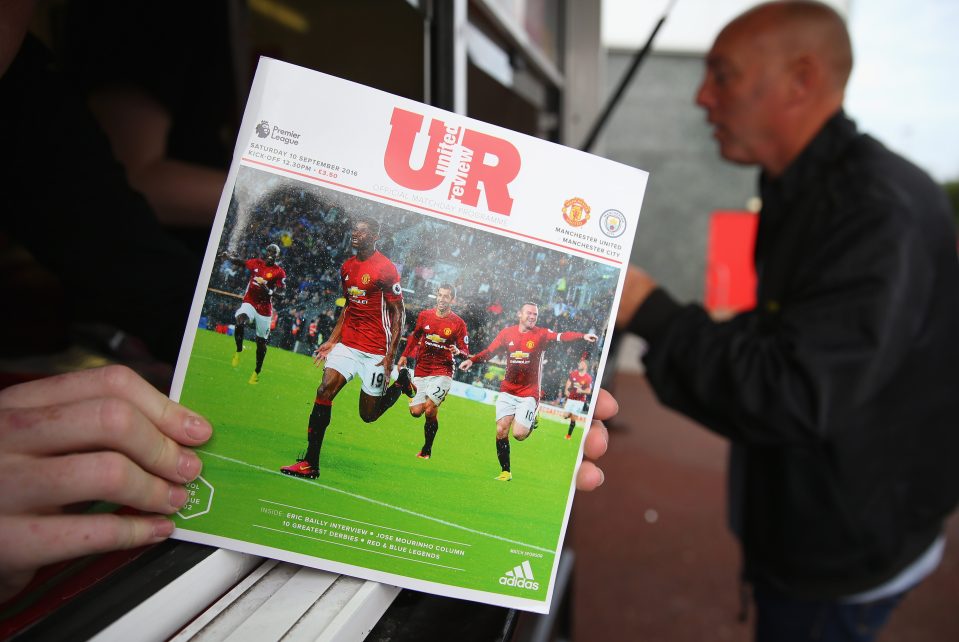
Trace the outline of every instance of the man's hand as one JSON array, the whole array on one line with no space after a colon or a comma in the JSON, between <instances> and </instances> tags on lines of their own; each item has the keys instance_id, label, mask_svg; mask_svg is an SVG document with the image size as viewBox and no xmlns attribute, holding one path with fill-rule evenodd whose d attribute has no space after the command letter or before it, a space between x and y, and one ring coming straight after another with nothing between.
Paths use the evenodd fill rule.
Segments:
<instances>
[{"instance_id":1,"label":"man's hand","mask_svg":"<svg viewBox=\"0 0 959 642\"><path fill-rule=\"evenodd\" d=\"M626 327L646 299L658 286L657 282L641 269L631 265L627 269L623 291L617 313L616 324L616 329L622 329Z\"/></svg>"},{"instance_id":2,"label":"man's hand","mask_svg":"<svg viewBox=\"0 0 959 642\"><path fill-rule=\"evenodd\" d=\"M608 445L608 432L602 421L613 417L618 411L618 403L606 390L600 389L595 409L594 418L586 436L584 447L584 459L578 472L576 483L578 489L582 491L591 491L603 484L604 478L602 470L591 461L599 458L606 452Z\"/></svg>"},{"instance_id":3,"label":"man's hand","mask_svg":"<svg viewBox=\"0 0 959 642\"><path fill-rule=\"evenodd\" d=\"M588 333L583 336L583 340L584 340L590 343L594 343L598 341L598 336L592 333Z\"/></svg>"},{"instance_id":4,"label":"man's hand","mask_svg":"<svg viewBox=\"0 0 959 642\"><path fill-rule=\"evenodd\" d=\"M326 341L314 350L313 360L316 367L326 360L329 354L335 345L335 342Z\"/></svg>"},{"instance_id":5,"label":"man's hand","mask_svg":"<svg viewBox=\"0 0 959 642\"><path fill-rule=\"evenodd\" d=\"M474 362L470 359L466 359L459 364L458 368L462 371L468 371L472 366Z\"/></svg>"},{"instance_id":6,"label":"man's hand","mask_svg":"<svg viewBox=\"0 0 959 642\"><path fill-rule=\"evenodd\" d=\"M185 504L189 496L183 485L197 478L203 466L195 453L185 446L196 446L208 441L213 429L205 419L167 398L126 366L109 366L25 383L0 391L0 524L0 601L13 596L27 584L37 569L48 564L89 554L132 548L161 541L173 532L173 522L161 515L173 514ZM68 509L76 504L98 500L119 503L154 515L78 514Z\"/></svg>"},{"instance_id":7,"label":"man's hand","mask_svg":"<svg viewBox=\"0 0 959 642\"><path fill-rule=\"evenodd\" d=\"M407 363L407 357L405 356L401 356L396 365L400 369L402 369L406 367Z\"/></svg>"},{"instance_id":8,"label":"man's hand","mask_svg":"<svg viewBox=\"0 0 959 642\"><path fill-rule=\"evenodd\" d=\"M384 371L384 380L383 389L385 393L385 389L389 385L393 367L393 355L385 355L382 361L376 365L382 366Z\"/></svg>"}]
</instances>

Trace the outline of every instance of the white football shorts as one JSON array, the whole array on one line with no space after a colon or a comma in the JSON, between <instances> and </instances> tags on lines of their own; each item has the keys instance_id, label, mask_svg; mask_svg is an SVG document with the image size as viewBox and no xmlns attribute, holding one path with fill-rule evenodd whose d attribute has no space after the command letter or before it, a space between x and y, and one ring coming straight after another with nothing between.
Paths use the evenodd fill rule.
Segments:
<instances>
[{"instance_id":1,"label":"white football shorts","mask_svg":"<svg viewBox=\"0 0 959 642\"><path fill-rule=\"evenodd\" d=\"M496 418L497 422L504 417L512 415L516 423L528 428L532 425L537 413L538 403L534 397L518 397L508 393L500 392L496 402Z\"/></svg>"},{"instance_id":2,"label":"white football shorts","mask_svg":"<svg viewBox=\"0 0 959 642\"><path fill-rule=\"evenodd\" d=\"M453 379L450 376L435 376L418 377L414 377L413 381L417 389L415 395L408 405L413 406L425 403L427 398L431 399L438 408L445 399L447 394L451 387Z\"/></svg>"},{"instance_id":3,"label":"white football shorts","mask_svg":"<svg viewBox=\"0 0 959 642\"><path fill-rule=\"evenodd\" d=\"M383 361L384 355L376 355L348 347L341 343L337 343L331 351L325 362L325 367L333 369L342 374L348 383L356 376L361 377L361 390L372 396L382 396L384 389L384 370L382 365L378 365Z\"/></svg>"},{"instance_id":4,"label":"white football shorts","mask_svg":"<svg viewBox=\"0 0 959 642\"><path fill-rule=\"evenodd\" d=\"M235 314L235 316L245 315L250 319L254 321L256 336L264 339L268 339L270 334L271 316L262 315L258 314L252 304L248 302L243 302Z\"/></svg>"}]
</instances>

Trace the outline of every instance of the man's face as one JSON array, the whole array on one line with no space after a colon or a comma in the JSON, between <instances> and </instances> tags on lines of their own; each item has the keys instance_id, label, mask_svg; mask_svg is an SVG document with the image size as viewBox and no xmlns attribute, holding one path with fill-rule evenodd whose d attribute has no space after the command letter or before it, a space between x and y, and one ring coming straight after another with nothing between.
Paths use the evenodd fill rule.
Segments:
<instances>
[{"instance_id":1,"label":"man's face","mask_svg":"<svg viewBox=\"0 0 959 642\"><path fill-rule=\"evenodd\" d=\"M587 364L585 360L580 360L578 365L578 369L580 373L582 373L586 372L587 368Z\"/></svg>"},{"instance_id":2,"label":"man's face","mask_svg":"<svg viewBox=\"0 0 959 642\"><path fill-rule=\"evenodd\" d=\"M719 142L720 153L725 159L736 163L765 165L772 157L783 131L780 117L786 105L785 85L787 81L781 48L776 47L776 33L754 20L735 22L722 31L707 56L705 77L696 95L696 103L707 111L707 120L713 127L713 136Z\"/></svg>"},{"instance_id":3,"label":"man's face","mask_svg":"<svg viewBox=\"0 0 959 642\"><path fill-rule=\"evenodd\" d=\"M361 250L372 248L377 238L372 231L367 223L361 222L354 225L351 236L351 244L354 249Z\"/></svg>"},{"instance_id":4,"label":"man's face","mask_svg":"<svg viewBox=\"0 0 959 642\"><path fill-rule=\"evenodd\" d=\"M449 289L439 288L436 295L436 308L439 313L445 315L451 310L451 305L453 301L453 294Z\"/></svg>"},{"instance_id":5,"label":"man's face","mask_svg":"<svg viewBox=\"0 0 959 642\"><path fill-rule=\"evenodd\" d=\"M519 314L519 324L524 330L529 330L535 327L538 316L538 309L536 305L527 304L521 307Z\"/></svg>"},{"instance_id":6,"label":"man's face","mask_svg":"<svg viewBox=\"0 0 959 642\"><path fill-rule=\"evenodd\" d=\"M265 263L269 265L274 265L278 258L279 252L276 248L271 246L266 249L265 254Z\"/></svg>"}]
</instances>

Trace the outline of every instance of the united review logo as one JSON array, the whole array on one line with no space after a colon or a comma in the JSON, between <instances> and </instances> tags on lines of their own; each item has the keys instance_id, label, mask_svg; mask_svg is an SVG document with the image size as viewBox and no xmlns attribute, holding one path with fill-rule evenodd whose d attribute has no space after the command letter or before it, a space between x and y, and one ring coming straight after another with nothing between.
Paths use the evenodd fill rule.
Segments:
<instances>
[{"instance_id":1,"label":"united review logo","mask_svg":"<svg viewBox=\"0 0 959 642\"><path fill-rule=\"evenodd\" d=\"M531 590L538 590L540 586L538 582L534 580L533 572L529 560L525 560L521 565L516 566L512 569L505 572L498 580L501 585L510 586Z\"/></svg>"}]
</instances>

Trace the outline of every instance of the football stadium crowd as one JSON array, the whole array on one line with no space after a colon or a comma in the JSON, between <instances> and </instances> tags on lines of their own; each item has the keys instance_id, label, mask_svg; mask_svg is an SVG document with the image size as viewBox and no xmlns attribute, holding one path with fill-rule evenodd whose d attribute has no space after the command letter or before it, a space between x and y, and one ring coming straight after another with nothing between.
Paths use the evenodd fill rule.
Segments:
<instances>
[{"instance_id":1,"label":"football stadium crowd","mask_svg":"<svg viewBox=\"0 0 959 642\"><path fill-rule=\"evenodd\" d=\"M543 399L559 400L568 374L586 352L593 372L601 354L617 276L615 270L581 258L548 249L315 186L287 181L246 205L233 197L219 251L230 250L245 259L260 256L265 247L273 242L281 247L280 263L287 272L286 289L274 294L274 323L269 344L309 355L331 333L345 301L339 283L339 267L351 256L350 229L355 217L370 216L381 223L379 250L393 261L400 271L406 309L404 337L412 331L418 312L433 306L435 289L444 282L456 287L455 312L464 319L469 330L471 353L479 352L502 329L517 322L516 313L525 301L539 304L539 325L557 331L589 332L601 336L597 344L589 345L578 342L557 344L548 351L543 366ZM250 276L242 264L216 261L201 323L212 330L228 331ZM504 371L496 360L466 373L455 371L457 380L496 389Z\"/></svg>"}]
</instances>

